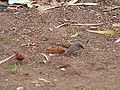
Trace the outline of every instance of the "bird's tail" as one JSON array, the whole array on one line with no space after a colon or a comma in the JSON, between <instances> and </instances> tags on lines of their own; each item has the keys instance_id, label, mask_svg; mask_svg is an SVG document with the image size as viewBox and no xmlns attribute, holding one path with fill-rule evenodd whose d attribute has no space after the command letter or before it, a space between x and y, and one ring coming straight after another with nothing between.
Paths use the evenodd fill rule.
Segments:
<instances>
[{"instance_id":1,"label":"bird's tail","mask_svg":"<svg viewBox=\"0 0 120 90\"><path fill-rule=\"evenodd\" d=\"M65 50L59 49L47 49L42 52L49 52L56 53L60 53L65 52Z\"/></svg>"}]
</instances>

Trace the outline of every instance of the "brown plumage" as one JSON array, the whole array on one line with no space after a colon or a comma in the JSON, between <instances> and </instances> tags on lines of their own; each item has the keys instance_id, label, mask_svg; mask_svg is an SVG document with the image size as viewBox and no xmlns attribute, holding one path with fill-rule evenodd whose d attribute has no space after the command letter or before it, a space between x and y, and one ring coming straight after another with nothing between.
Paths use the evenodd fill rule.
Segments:
<instances>
[{"instance_id":1,"label":"brown plumage","mask_svg":"<svg viewBox=\"0 0 120 90\"><path fill-rule=\"evenodd\" d=\"M53 52L55 53L58 52L56 53L61 52L65 52L65 50L59 49L47 49L42 52Z\"/></svg>"}]
</instances>

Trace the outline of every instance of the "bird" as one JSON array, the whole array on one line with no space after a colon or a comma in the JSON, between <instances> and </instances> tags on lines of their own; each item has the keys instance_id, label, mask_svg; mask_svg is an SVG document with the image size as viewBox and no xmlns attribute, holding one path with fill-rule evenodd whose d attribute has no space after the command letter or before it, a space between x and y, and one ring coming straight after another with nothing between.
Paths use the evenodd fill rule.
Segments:
<instances>
[{"instance_id":1,"label":"bird","mask_svg":"<svg viewBox=\"0 0 120 90\"><path fill-rule=\"evenodd\" d=\"M70 54L75 52L81 49L81 48L84 49L85 49L85 45L81 42L72 42L74 43L70 43L60 44L53 44L51 45L56 45L61 47L61 49L47 49L43 51L46 52L52 52L55 53L53 52L57 53L55 52L59 53Z\"/></svg>"}]
</instances>

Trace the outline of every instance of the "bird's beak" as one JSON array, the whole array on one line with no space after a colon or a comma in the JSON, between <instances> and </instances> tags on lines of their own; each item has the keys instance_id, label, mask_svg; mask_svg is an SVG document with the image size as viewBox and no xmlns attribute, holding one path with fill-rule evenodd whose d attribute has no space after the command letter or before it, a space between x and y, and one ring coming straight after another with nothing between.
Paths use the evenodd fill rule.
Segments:
<instances>
[{"instance_id":1,"label":"bird's beak","mask_svg":"<svg viewBox=\"0 0 120 90\"><path fill-rule=\"evenodd\" d=\"M81 48L85 49L86 48L82 45L81 44Z\"/></svg>"}]
</instances>

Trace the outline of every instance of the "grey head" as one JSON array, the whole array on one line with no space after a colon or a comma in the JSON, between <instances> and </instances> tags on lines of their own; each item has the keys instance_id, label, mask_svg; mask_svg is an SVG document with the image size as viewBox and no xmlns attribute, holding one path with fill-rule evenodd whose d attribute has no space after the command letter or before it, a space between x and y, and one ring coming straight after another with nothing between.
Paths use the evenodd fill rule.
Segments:
<instances>
[{"instance_id":1,"label":"grey head","mask_svg":"<svg viewBox=\"0 0 120 90\"><path fill-rule=\"evenodd\" d=\"M73 47L79 48L77 49L83 48L84 50L85 46L82 42L76 42L71 45Z\"/></svg>"},{"instance_id":2,"label":"grey head","mask_svg":"<svg viewBox=\"0 0 120 90\"><path fill-rule=\"evenodd\" d=\"M65 50L65 54L68 53L72 53L81 49L81 48L84 49L84 45L80 42L75 42L73 43L72 43L70 47L66 49Z\"/></svg>"}]
</instances>

